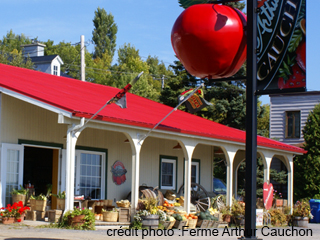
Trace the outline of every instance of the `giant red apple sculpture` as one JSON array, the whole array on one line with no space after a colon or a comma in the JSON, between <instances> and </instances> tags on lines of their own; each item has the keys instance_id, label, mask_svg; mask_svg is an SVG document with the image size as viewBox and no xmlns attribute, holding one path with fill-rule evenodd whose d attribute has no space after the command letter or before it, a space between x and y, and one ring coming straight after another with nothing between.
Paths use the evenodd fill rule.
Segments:
<instances>
[{"instance_id":1,"label":"giant red apple sculpture","mask_svg":"<svg viewBox=\"0 0 320 240\"><path fill-rule=\"evenodd\" d=\"M192 75L201 78L208 78L212 79L229 77L235 74L240 68L246 60L246 36L244 28L246 25L246 16L239 10L228 6L215 4L199 4L191 6L183 11L177 19L173 27L171 35L171 40L173 48L177 56L188 72Z\"/></svg>"}]
</instances>

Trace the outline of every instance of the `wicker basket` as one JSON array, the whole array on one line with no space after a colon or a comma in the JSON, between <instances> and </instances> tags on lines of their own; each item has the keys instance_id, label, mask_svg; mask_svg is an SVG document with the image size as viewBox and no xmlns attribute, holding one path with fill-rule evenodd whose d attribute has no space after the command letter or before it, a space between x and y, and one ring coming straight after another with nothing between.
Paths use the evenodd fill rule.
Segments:
<instances>
[{"instance_id":1,"label":"wicker basket","mask_svg":"<svg viewBox=\"0 0 320 240\"><path fill-rule=\"evenodd\" d=\"M103 221L108 222L117 222L118 220L118 212L103 212Z\"/></svg>"},{"instance_id":2,"label":"wicker basket","mask_svg":"<svg viewBox=\"0 0 320 240\"><path fill-rule=\"evenodd\" d=\"M18 203L20 201L24 202L23 203L23 205L25 205L26 199L26 195L20 194L13 194L12 197L12 201L13 203L17 202Z\"/></svg>"},{"instance_id":3,"label":"wicker basket","mask_svg":"<svg viewBox=\"0 0 320 240\"><path fill-rule=\"evenodd\" d=\"M57 198L57 210L65 210L65 199Z\"/></svg>"},{"instance_id":4,"label":"wicker basket","mask_svg":"<svg viewBox=\"0 0 320 240\"><path fill-rule=\"evenodd\" d=\"M130 207L130 202L123 203L119 202L116 202L117 206L119 207L126 208Z\"/></svg>"},{"instance_id":5,"label":"wicker basket","mask_svg":"<svg viewBox=\"0 0 320 240\"><path fill-rule=\"evenodd\" d=\"M32 211L35 211L36 205L36 199L30 199L30 207Z\"/></svg>"},{"instance_id":6,"label":"wicker basket","mask_svg":"<svg viewBox=\"0 0 320 240\"><path fill-rule=\"evenodd\" d=\"M45 200L36 200L35 206L35 210L37 211L41 211L44 212L45 210L47 201Z\"/></svg>"},{"instance_id":7,"label":"wicker basket","mask_svg":"<svg viewBox=\"0 0 320 240\"><path fill-rule=\"evenodd\" d=\"M198 219L189 219L188 222L188 228L196 228Z\"/></svg>"},{"instance_id":8,"label":"wicker basket","mask_svg":"<svg viewBox=\"0 0 320 240\"><path fill-rule=\"evenodd\" d=\"M176 220L172 221L160 221L160 222L164 227L164 229L172 229L176 221Z\"/></svg>"}]
</instances>

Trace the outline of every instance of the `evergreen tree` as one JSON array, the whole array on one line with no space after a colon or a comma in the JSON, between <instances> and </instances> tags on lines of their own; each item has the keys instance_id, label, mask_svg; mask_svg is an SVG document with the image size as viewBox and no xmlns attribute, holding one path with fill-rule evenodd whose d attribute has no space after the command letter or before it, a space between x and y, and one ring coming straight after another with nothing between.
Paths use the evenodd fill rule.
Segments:
<instances>
[{"instance_id":1,"label":"evergreen tree","mask_svg":"<svg viewBox=\"0 0 320 240\"><path fill-rule=\"evenodd\" d=\"M97 7L99 8L95 11L95 16L93 20L94 25L94 29L92 33L93 35L92 40L94 41L95 45L95 50L93 55L95 59L96 58L98 57L103 58L102 54L107 53L111 56L111 60L112 60L115 52L116 46L116 36L118 29L118 28L115 22L114 23L114 18L112 14L107 14L107 12L102 8Z\"/></svg>"},{"instance_id":2,"label":"evergreen tree","mask_svg":"<svg viewBox=\"0 0 320 240\"><path fill-rule=\"evenodd\" d=\"M303 132L305 143L303 148L308 152L303 155L297 156L294 159L294 196L296 200L303 198L311 198L320 193L320 177L319 173L320 169L320 104L318 104L309 115L305 126Z\"/></svg>"}]
</instances>

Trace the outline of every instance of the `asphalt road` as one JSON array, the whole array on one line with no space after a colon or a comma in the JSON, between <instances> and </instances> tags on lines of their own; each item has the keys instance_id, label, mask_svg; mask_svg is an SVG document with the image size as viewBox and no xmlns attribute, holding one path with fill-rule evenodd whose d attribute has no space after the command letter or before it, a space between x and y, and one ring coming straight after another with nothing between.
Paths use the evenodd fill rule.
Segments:
<instances>
[{"instance_id":1,"label":"asphalt road","mask_svg":"<svg viewBox=\"0 0 320 240\"><path fill-rule=\"evenodd\" d=\"M15 240L19 239L26 240L35 240L64 239L72 240L74 239L81 240L120 239L126 239L130 240L143 239L151 240L156 239L192 239L211 239L234 240L238 240L245 231L238 228L198 229L175 230L168 231L162 230L142 230L134 231L127 229L112 229L104 226L98 227L96 231L70 230L51 228L47 228L36 226L34 222L30 221L26 221L22 224L6 225L0 224L0 240L4 239L9 240ZM300 239L305 238L307 239L305 240L320 239L320 224L309 224L308 228L296 228L292 229L291 227L279 228L269 227L257 228L256 233L257 239L273 240L280 239L302 240Z\"/></svg>"}]
</instances>

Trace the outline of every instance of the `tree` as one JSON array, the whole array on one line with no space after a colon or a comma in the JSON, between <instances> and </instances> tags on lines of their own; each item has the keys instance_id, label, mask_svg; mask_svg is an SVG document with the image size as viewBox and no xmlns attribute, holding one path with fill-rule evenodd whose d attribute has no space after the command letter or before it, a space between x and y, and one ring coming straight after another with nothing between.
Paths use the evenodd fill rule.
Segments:
<instances>
[{"instance_id":1,"label":"tree","mask_svg":"<svg viewBox=\"0 0 320 240\"><path fill-rule=\"evenodd\" d=\"M112 60L115 52L116 44L116 36L118 29L116 24L115 24L113 15L110 13L109 15L102 7L102 9L98 7L98 8L95 12L95 16L93 20L94 27L92 40L93 40L95 44L95 48L93 56L95 58L99 57L102 58L102 54L107 53L111 56L111 60Z\"/></svg>"},{"instance_id":2,"label":"tree","mask_svg":"<svg viewBox=\"0 0 320 240\"><path fill-rule=\"evenodd\" d=\"M7 33L6 37L5 35L1 41L0 39L0 63L11 65L24 68L33 69L33 64L30 58L28 56L27 58L23 56L22 51L22 45L28 44L32 43L30 42L32 41L23 34L19 35L14 34L12 30L11 30Z\"/></svg>"},{"instance_id":3,"label":"tree","mask_svg":"<svg viewBox=\"0 0 320 240\"><path fill-rule=\"evenodd\" d=\"M81 67L80 66L81 62L80 51L80 45L72 45L71 43L67 43L63 41L56 45L54 45L54 41L50 40L46 41L48 42L43 42L44 45L46 45L45 50L45 55L54 55L56 54L60 56L60 57L64 63L61 67L61 71L66 74L72 77L73 78L80 79L80 71ZM87 51L85 51L85 63L87 68L93 67L93 60L91 54ZM86 71L86 78L93 82L94 77L92 71Z\"/></svg>"},{"instance_id":4,"label":"tree","mask_svg":"<svg viewBox=\"0 0 320 240\"><path fill-rule=\"evenodd\" d=\"M118 88L122 88L134 78L138 74L143 70L144 73L136 84L132 88L131 92L135 94L152 100L158 100L159 93L154 86L155 81L149 73L149 67L147 63L141 60L141 58L139 54L139 50L129 44L125 44L118 49L118 64L112 66L112 76L107 84Z\"/></svg>"},{"instance_id":5,"label":"tree","mask_svg":"<svg viewBox=\"0 0 320 240\"><path fill-rule=\"evenodd\" d=\"M257 127L258 135L264 136L265 137L269 137L269 133L270 115L270 106L269 104L265 104L261 106L262 111L259 118L257 120ZM261 102L257 103L260 104Z\"/></svg>"},{"instance_id":6,"label":"tree","mask_svg":"<svg viewBox=\"0 0 320 240\"><path fill-rule=\"evenodd\" d=\"M305 143L303 148L308 152L304 154L294 158L294 196L296 200L303 198L311 198L320 193L320 177L319 173L320 169L320 104L318 104L309 115L306 122L303 132Z\"/></svg>"}]
</instances>

